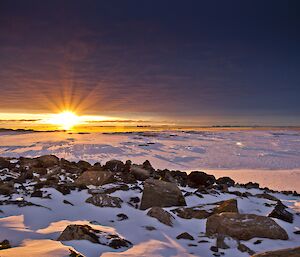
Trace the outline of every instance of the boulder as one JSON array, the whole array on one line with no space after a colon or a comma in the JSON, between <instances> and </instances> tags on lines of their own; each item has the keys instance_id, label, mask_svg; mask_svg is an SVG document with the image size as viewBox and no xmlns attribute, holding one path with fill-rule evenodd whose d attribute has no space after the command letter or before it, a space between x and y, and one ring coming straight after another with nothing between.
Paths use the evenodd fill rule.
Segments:
<instances>
[{"instance_id":1,"label":"boulder","mask_svg":"<svg viewBox=\"0 0 300 257\"><path fill-rule=\"evenodd\" d=\"M106 170L108 170L114 172L121 172L125 171L125 165L122 161L118 160L109 160L111 161L107 161L103 168Z\"/></svg>"},{"instance_id":2,"label":"boulder","mask_svg":"<svg viewBox=\"0 0 300 257\"><path fill-rule=\"evenodd\" d=\"M160 181L162 180L147 179L144 184L144 188L140 208L142 210L144 210L154 206L159 207L186 206L186 203L181 191L176 184L170 182Z\"/></svg>"},{"instance_id":3,"label":"boulder","mask_svg":"<svg viewBox=\"0 0 300 257\"><path fill-rule=\"evenodd\" d=\"M140 167L136 165L132 165L130 170L132 175L133 175L136 180L144 181L145 180L149 178L150 176L150 171Z\"/></svg>"},{"instance_id":4,"label":"boulder","mask_svg":"<svg viewBox=\"0 0 300 257\"><path fill-rule=\"evenodd\" d=\"M88 162L81 160L77 162L77 166L83 171L85 171L92 168L92 165Z\"/></svg>"},{"instance_id":5,"label":"boulder","mask_svg":"<svg viewBox=\"0 0 300 257\"><path fill-rule=\"evenodd\" d=\"M206 228L206 233L208 236L220 234L226 235L239 240L248 240L257 237L275 239L288 240L288 233L273 220L271 218L252 214L225 213L220 214L215 214L211 216L207 219Z\"/></svg>"},{"instance_id":6,"label":"boulder","mask_svg":"<svg viewBox=\"0 0 300 257\"><path fill-rule=\"evenodd\" d=\"M234 186L235 182L234 180L229 177L221 177L217 179L216 182L218 185L225 185L229 187Z\"/></svg>"},{"instance_id":7,"label":"boulder","mask_svg":"<svg viewBox=\"0 0 300 257\"><path fill-rule=\"evenodd\" d=\"M153 207L148 211L147 215L151 217L155 218L162 223L169 226L172 226L173 224L174 217L171 214L160 207Z\"/></svg>"},{"instance_id":8,"label":"boulder","mask_svg":"<svg viewBox=\"0 0 300 257\"><path fill-rule=\"evenodd\" d=\"M196 171L192 171L188 176L187 182L188 186L192 187L193 188L197 188L200 186L209 186L214 184L216 180L214 176L212 175L207 174L204 172Z\"/></svg>"},{"instance_id":9,"label":"boulder","mask_svg":"<svg viewBox=\"0 0 300 257\"><path fill-rule=\"evenodd\" d=\"M194 240L193 236L186 232L180 234L175 238L178 239L183 239L190 240Z\"/></svg>"},{"instance_id":10,"label":"boulder","mask_svg":"<svg viewBox=\"0 0 300 257\"><path fill-rule=\"evenodd\" d=\"M62 241L81 240L87 240L93 243L99 243L99 239L97 235L95 234L99 231L94 230L91 226L87 225L78 225L74 224L76 225L68 225L57 239L58 241Z\"/></svg>"},{"instance_id":11,"label":"boulder","mask_svg":"<svg viewBox=\"0 0 300 257\"><path fill-rule=\"evenodd\" d=\"M300 247L295 247L297 248L290 248L278 250L265 252L263 253L259 253L252 256L253 257L299 257L300 255Z\"/></svg>"},{"instance_id":12,"label":"boulder","mask_svg":"<svg viewBox=\"0 0 300 257\"><path fill-rule=\"evenodd\" d=\"M86 200L86 203L90 203L96 206L102 207L106 207L121 208L121 203L123 202L120 198L111 196L106 194L94 194Z\"/></svg>"},{"instance_id":13,"label":"boulder","mask_svg":"<svg viewBox=\"0 0 300 257\"><path fill-rule=\"evenodd\" d=\"M4 241L0 242L0 250L8 249L12 247L11 246L8 240L2 240Z\"/></svg>"},{"instance_id":14,"label":"boulder","mask_svg":"<svg viewBox=\"0 0 300 257\"><path fill-rule=\"evenodd\" d=\"M11 165L9 161L2 157L0 157L0 169L2 169L9 168Z\"/></svg>"},{"instance_id":15,"label":"boulder","mask_svg":"<svg viewBox=\"0 0 300 257\"><path fill-rule=\"evenodd\" d=\"M1 183L0 181L0 195L10 195L14 193L14 188L12 184L8 183Z\"/></svg>"},{"instance_id":16,"label":"boulder","mask_svg":"<svg viewBox=\"0 0 300 257\"><path fill-rule=\"evenodd\" d=\"M285 206L280 202L279 202L275 207L272 212L267 216L270 217L275 218L291 223L293 223L293 214L287 211Z\"/></svg>"},{"instance_id":17,"label":"boulder","mask_svg":"<svg viewBox=\"0 0 300 257\"><path fill-rule=\"evenodd\" d=\"M261 193L263 194L258 194L254 195L255 197L259 198L268 199L266 200L276 201L276 202L280 200L274 196L271 195L267 193Z\"/></svg>"},{"instance_id":18,"label":"boulder","mask_svg":"<svg viewBox=\"0 0 300 257\"><path fill-rule=\"evenodd\" d=\"M90 185L99 186L110 183L114 182L115 180L112 172L108 171L96 170L89 170L84 172L77 178L78 179L74 182L77 184Z\"/></svg>"},{"instance_id":19,"label":"boulder","mask_svg":"<svg viewBox=\"0 0 300 257\"><path fill-rule=\"evenodd\" d=\"M45 155L43 156L37 157L36 159L38 163L39 168L40 167L47 168L52 167L59 164L59 158L54 155Z\"/></svg>"},{"instance_id":20,"label":"boulder","mask_svg":"<svg viewBox=\"0 0 300 257\"><path fill-rule=\"evenodd\" d=\"M171 211L174 213L176 213L177 216L184 219L193 219L191 218L200 219L204 219L210 216L211 215L208 211L204 210L200 210L199 208L195 207L186 208L180 207L182 208L177 208Z\"/></svg>"},{"instance_id":21,"label":"boulder","mask_svg":"<svg viewBox=\"0 0 300 257\"><path fill-rule=\"evenodd\" d=\"M213 213L216 214L222 213L225 212L229 212L238 213L237 200L235 199L231 199L221 202L221 204L219 206L213 209Z\"/></svg>"},{"instance_id":22,"label":"boulder","mask_svg":"<svg viewBox=\"0 0 300 257\"><path fill-rule=\"evenodd\" d=\"M147 160L142 164L142 168L149 171L151 173L155 171L155 170L152 166L150 162Z\"/></svg>"},{"instance_id":23,"label":"boulder","mask_svg":"<svg viewBox=\"0 0 300 257\"><path fill-rule=\"evenodd\" d=\"M57 240L61 241L82 240L87 240L93 243L96 243L109 246L110 247L115 249L132 246L132 243L119 236L115 234L109 234L109 233L94 229L91 226L87 225L78 225L74 224L76 225L68 225L65 229L61 234Z\"/></svg>"}]
</instances>

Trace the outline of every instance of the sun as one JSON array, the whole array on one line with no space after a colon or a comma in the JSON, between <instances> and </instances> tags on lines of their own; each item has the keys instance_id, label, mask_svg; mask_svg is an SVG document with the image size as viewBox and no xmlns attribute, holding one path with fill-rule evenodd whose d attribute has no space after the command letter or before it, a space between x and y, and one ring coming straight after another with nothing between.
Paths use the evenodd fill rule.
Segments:
<instances>
[{"instance_id":1,"label":"sun","mask_svg":"<svg viewBox=\"0 0 300 257\"><path fill-rule=\"evenodd\" d=\"M66 130L70 130L71 129L76 125L81 124L80 117L75 114L74 112L69 111L65 111L63 112L58 114L52 115L54 116L50 118L49 121L50 124L59 125L62 129Z\"/></svg>"}]
</instances>

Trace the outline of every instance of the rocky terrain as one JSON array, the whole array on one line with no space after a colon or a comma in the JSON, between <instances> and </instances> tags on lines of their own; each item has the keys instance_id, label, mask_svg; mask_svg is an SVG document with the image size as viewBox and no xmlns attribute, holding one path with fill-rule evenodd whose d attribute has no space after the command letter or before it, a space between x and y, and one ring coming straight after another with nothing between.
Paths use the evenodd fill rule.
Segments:
<instances>
[{"instance_id":1,"label":"rocky terrain","mask_svg":"<svg viewBox=\"0 0 300 257\"><path fill-rule=\"evenodd\" d=\"M200 171L194 171L188 174L177 170L162 170L154 169L149 161L138 165L128 161L111 160L101 165L98 161L92 165L85 161L71 162L52 155L45 155L35 158L0 158L0 256L85 256L89 257L100 256L254 256L300 256L300 195L295 191L278 191L260 187L258 183L252 182L239 184L229 177L218 178Z\"/></svg>"}]
</instances>

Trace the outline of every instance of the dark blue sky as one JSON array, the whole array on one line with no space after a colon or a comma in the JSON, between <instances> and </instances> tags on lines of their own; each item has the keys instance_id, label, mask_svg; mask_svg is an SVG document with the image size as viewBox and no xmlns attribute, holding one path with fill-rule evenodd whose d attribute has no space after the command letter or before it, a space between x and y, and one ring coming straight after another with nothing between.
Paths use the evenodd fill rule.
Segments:
<instances>
[{"instance_id":1,"label":"dark blue sky","mask_svg":"<svg viewBox=\"0 0 300 257\"><path fill-rule=\"evenodd\" d=\"M0 87L1 93L0 112L50 112L65 108L75 109L84 114L112 115L129 118L148 118L178 120L191 120L203 123L217 124L222 123L247 124L300 125L300 1L253 1L107 1L26 1L0 0Z\"/></svg>"}]
</instances>

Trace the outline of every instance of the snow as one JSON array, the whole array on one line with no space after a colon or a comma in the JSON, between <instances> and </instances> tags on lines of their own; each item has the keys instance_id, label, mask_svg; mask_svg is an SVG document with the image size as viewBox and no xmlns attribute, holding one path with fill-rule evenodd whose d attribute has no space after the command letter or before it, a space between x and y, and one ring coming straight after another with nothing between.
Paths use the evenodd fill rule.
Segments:
<instances>
[{"instance_id":1,"label":"snow","mask_svg":"<svg viewBox=\"0 0 300 257\"><path fill-rule=\"evenodd\" d=\"M129 133L107 134L98 133L84 134L70 134L61 132L45 133L4 133L0 135L0 155L15 158L20 156L33 157L48 154L53 154L69 160L86 160L92 163L99 162L104 163L109 159L131 160L135 163L141 163L148 159L155 168L164 168L190 171L195 170L203 170L218 177L229 176L241 183L252 181L273 189L288 190L300 190L300 132L291 130L276 131L266 130L249 130L245 131L177 132L164 131L150 133ZM89 196L87 190L77 191L64 195L52 188L42 188L44 194L51 194L52 199L42 198L32 198L21 193L12 195L11 199L23 199L48 208L34 206L18 207L14 205L2 205L0 215L0 241L8 239L14 248L1 251L1 257L10 256L69 256L69 248L74 249L88 257L133 256L190 256L211 257L212 253L209 248L215 244L215 239L205 237L206 219L181 219L172 213L175 218L174 227L169 227L146 215L147 211L142 211L134 208L127 203L131 197L141 197L142 193L137 190L117 191L109 195L119 197L123 200L122 208L101 208L84 202ZM106 232L117 234L134 243L132 248L115 250L109 247L82 240L60 242L55 240L68 224L86 224ZM294 215L294 223L291 224L277 219L273 219L288 232L289 237L288 241L263 239L261 244L253 244L258 238L241 242L256 252L299 246L300 236L292 232L300 228L300 216L294 213L300 212L299 197L276 193L270 194L280 199ZM188 207L210 204L224 200L237 198L239 213L251 213L261 215L268 215L274 207L267 207L263 203L275 203L266 199L253 197L241 198L225 192L218 195L205 194L203 199L193 195L185 197ZM233 247L222 251L226 256L235 257L250 256ZM183 232L188 232L194 237L195 241L177 240L176 236ZM125 213L129 218L121 221L116 218L119 213ZM246 190L253 194L263 193L258 189ZM245 188L230 188L230 190L245 192ZM189 193L195 189L180 187ZM146 230L147 225L156 228L152 231ZM63 204L64 199L75 205ZM231 246L236 242L226 238ZM198 243L199 240L207 240L209 243ZM9 199L5 196L0 196L0 200ZM0 176L7 176L2 169ZM165 208L168 212L176 207ZM213 206L204 206L199 208L210 208ZM113 185L106 185L102 188L108 188ZM196 243L196 247L188 245ZM12 163L17 162L13 158Z\"/></svg>"}]
</instances>

